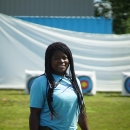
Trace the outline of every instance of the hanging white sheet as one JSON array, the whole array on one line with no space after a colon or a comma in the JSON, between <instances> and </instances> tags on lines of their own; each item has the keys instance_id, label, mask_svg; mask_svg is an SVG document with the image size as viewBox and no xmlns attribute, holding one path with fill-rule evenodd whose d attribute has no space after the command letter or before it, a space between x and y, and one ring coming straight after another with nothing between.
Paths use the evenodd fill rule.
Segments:
<instances>
[{"instance_id":1,"label":"hanging white sheet","mask_svg":"<svg viewBox=\"0 0 130 130\"><path fill-rule=\"evenodd\" d=\"M122 81L122 72L130 72L130 34L124 35L120 35L92 34L69 31L63 30L49 27L35 24L24 21L2 14L0 14L0 88L6 88L25 89L25 70L44 71L44 54L47 46L53 42L60 41L65 43L69 46L72 51L74 59L75 71L96 71L97 87L97 91L121 91Z\"/></svg>"}]
</instances>

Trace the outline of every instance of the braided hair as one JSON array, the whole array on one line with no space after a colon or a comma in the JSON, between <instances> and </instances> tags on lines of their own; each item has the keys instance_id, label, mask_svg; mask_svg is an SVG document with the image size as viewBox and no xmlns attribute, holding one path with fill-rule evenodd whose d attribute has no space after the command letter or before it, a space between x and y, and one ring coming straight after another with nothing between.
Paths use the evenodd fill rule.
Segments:
<instances>
[{"instance_id":1,"label":"braided hair","mask_svg":"<svg viewBox=\"0 0 130 130\"><path fill-rule=\"evenodd\" d=\"M83 113L85 106L83 101L83 97L78 85L76 78L75 72L74 69L74 64L72 55L71 51L66 44L65 44L61 42L55 42L51 44L50 44L46 50L45 55L45 72L49 85L48 91L47 94L47 99L48 105L50 110L53 115L57 115L57 114L54 110L52 106L53 98L53 92L55 85L55 81L53 76L52 75L51 58L53 54L56 50L59 50L66 54L69 60L69 73L68 75L66 71L65 74L65 76L70 79L72 85L74 90L77 95L78 99L78 105L81 113L82 111Z\"/></svg>"}]
</instances>

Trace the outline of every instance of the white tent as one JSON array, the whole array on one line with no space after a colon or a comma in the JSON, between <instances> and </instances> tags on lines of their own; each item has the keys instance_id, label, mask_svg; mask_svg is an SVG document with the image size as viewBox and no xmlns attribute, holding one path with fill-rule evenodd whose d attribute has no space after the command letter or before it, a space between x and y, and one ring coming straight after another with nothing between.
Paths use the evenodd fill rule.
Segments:
<instances>
[{"instance_id":1,"label":"white tent","mask_svg":"<svg viewBox=\"0 0 130 130\"><path fill-rule=\"evenodd\" d=\"M2 14L0 14L0 88L8 88L25 89L25 69L32 70L44 71L44 55L46 48L49 44L53 42L60 41L65 43L69 46L72 51L74 59L75 70L80 71L95 71L97 80L97 91L121 91L122 81L122 72L130 72L130 34L124 35L120 35L92 34L67 31L59 29L48 27L27 22Z\"/></svg>"}]
</instances>

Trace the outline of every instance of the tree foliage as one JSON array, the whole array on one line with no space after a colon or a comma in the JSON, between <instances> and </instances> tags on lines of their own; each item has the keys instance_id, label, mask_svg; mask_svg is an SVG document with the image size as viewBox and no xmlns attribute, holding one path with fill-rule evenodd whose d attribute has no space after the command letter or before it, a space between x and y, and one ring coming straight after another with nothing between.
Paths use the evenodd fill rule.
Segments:
<instances>
[{"instance_id":1,"label":"tree foliage","mask_svg":"<svg viewBox=\"0 0 130 130\"><path fill-rule=\"evenodd\" d=\"M107 9L103 9L101 14L96 8L95 11L95 16L102 16L106 17L106 11L108 12L112 11L111 16L113 19L113 33L118 34L125 34L130 33L130 0L101 0L103 1L98 3L102 4L100 3L108 3L110 4L112 8ZM101 7L100 5L99 7Z\"/></svg>"}]
</instances>

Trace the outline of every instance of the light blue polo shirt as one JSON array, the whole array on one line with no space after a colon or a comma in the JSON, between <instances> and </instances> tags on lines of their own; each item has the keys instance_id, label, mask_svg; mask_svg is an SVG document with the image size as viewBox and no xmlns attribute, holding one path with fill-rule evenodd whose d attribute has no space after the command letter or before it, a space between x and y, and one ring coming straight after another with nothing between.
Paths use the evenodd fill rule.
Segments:
<instances>
[{"instance_id":1,"label":"light blue polo shirt","mask_svg":"<svg viewBox=\"0 0 130 130\"><path fill-rule=\"evenodd\" d=\"M30 97L30 107L39 108L41 108L40 122L40 126L49 126L51 129L56 130L76 130L77 128L77 126L79 111L77 97L77 96L73 89L69 80L68 80L65 76L54 90L53 95L53 101L52 105L54 109L57 114L57 116L52 115L50 112L46 98L47 84L46 76L44 75L43 75L34 80L34 81L31 88ZM63 77L56 75L53 74L55 81L57 82ZM81 88L79 80L77 78L80 89L81 91Z\"/></svg>"}]
</instances>

